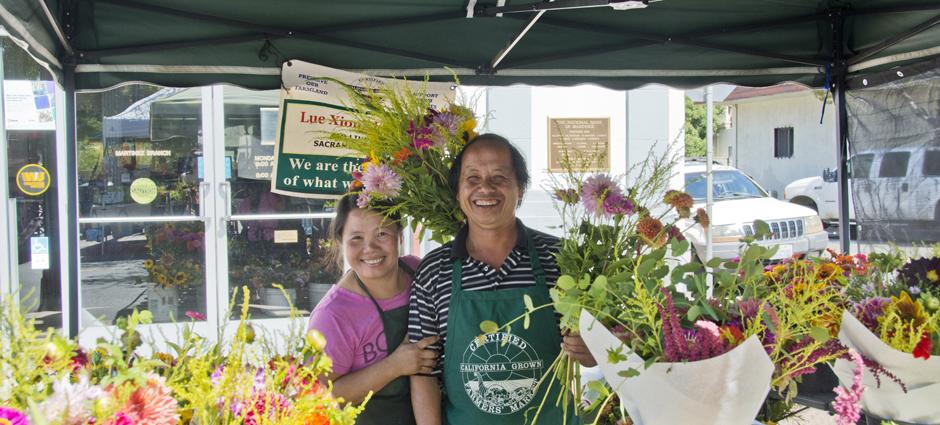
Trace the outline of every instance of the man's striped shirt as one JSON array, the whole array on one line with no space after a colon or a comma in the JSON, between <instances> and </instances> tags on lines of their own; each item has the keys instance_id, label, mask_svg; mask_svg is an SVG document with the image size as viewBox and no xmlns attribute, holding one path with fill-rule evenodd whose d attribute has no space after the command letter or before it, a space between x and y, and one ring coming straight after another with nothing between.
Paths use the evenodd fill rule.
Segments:
<instances>
[{"instance_id":1,"label":"man's striped shirt","mask_svg":"<svg viewBox=\"0 0 940 425\"><path fill-rule=\"evenodd\" d=\"M409 338L413 343L425 337L437 335L441 338L432 348L441 354L437 365L432 374L438 376L443 372L443 348L446 340L449 306L452 289L451 278L456 261L463 261L462 280L463 289L467 291L485 291L525 287L535 284L527 246L527 235L531 235L549 286L553 286L559 277L555 256L559 246L559 238L527 228L517 219L518 236L515 245L500 268L494 269L488 265L469 256L466 246L467 226L460 231L454 240L430 252L420 264L413 282L409 312Z\"/></svg>"}]
</instances>

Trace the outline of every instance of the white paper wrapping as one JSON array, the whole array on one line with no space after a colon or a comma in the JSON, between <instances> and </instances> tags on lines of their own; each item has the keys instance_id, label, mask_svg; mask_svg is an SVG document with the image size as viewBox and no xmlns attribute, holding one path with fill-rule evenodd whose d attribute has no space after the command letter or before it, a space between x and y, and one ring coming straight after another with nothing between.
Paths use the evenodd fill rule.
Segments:
<instances>
[{"instance_id":1,"label":"white paper wrapping","mask_svg":"<svg viewBox=\"0 0 940 425\"><path fill-rule=\"evenodd\" d=\"M606 380L618 394L625 409L637 425L674 425L678 424L717 425L751 425L769 391L774 366L756 337L748 338L743 344L720 356L701 361L681 363L656 363L646 370L643 359L631 351L587 311L582 311L580 319L580 331L587 346L597 361ZM608 363L607 349L621 350L629 359L615 364ZM641 374L630 378L620 377L618 373L633 368Z\"/></svg>"},{"instance_id":2,"label":"white paper wrapping","mask_svg":"<svg viewBox=\"0 0 940 425\"><path fill-rule=\"evenodd\" d=\"M921 424L940 424L940 357L933 356L928 359L916 358L910 353L905 353L895 349L882 341L846 310L843 314L839 336L843 344L854 349L864 356L876 362L899 378L906 385L908 392L904 393L901 387L886 377L882 377L880 388L868 368L864 368L863 383L865 389L862 396L862 406L867 412L882 418ZM854 364L845 360L837 360L833 368L842 385L848 387L852 386Z\"/></svg>"}]
</instances>

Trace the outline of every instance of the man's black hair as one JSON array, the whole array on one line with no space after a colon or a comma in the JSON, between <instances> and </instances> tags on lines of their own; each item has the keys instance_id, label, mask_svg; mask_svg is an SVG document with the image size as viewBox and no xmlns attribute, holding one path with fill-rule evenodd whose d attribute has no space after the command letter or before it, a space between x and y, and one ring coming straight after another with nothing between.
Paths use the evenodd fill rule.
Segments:
<instances>
[{"instance_id":1,"label":"man's black hair","mask_svg":"<svg viewBox=\"0 0 940 425\"><path fill-rule=\"evenodd\" d=\"M465 152L474 144L481 141L490 141L495 142L506 147L510 151L511 162L518 185L520 189L520 204L530 182L530 177L528 173L527 166L525 159L519 150L510 142L505 137L492 133L485 133L479 135L468 141L457 155L453 164L449 171L448 180L448 184L454 194L458 193L462 160Z\"/></svg>"}]
</instances>

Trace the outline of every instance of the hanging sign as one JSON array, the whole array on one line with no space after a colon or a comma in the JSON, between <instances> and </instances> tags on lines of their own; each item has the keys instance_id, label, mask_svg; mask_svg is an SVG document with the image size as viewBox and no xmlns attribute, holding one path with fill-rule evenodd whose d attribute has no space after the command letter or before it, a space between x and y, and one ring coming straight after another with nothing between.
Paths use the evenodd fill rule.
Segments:
<instances>
[{"instance_id":1,"label":"hanging sign","mask_svg":"<svg viewBox=\"0 0 940 425\"><path fill-rule=\"evenodd\" d=\"M21 192L29 196L39 196L45 193L51 185L51 177L49 172L42 165L36 164L27 164L19 169L16 176L16 183Z\"/></svg>"},{"instance_id":2,"label":"hanging sign","mask_svg":"<svg viewBox=\"0 0 940 425\"><path fill-rule=\"evenodd\" d=\"M5 124L7 130L55 130L55 103L54 99L55 89L55 83L51 81L3 80Z\"/></svg>"},{"instance_id":3,"label":"hanging sign","mask_svg":"<svg viewBox=\"0 0 940 425\"><path fill-rule=\"evenodd\" d=\"M357 157L340 142L329 139L329 134L352 128L354 124L348 108L347 92L342 84L348 85L357 90L375 90L387 84L411 84L416 90L425 87L432 107L441 108L454 97L453 84L440 83L408 82L343 71L294 60L284 63L282 70L283 86L278 114L274 153L275 158L271 175L271 192L298 197L329 199L340 197L347 192L352 180L350 173L359 167L361 159Z\"/></svg>"}]
</instances>

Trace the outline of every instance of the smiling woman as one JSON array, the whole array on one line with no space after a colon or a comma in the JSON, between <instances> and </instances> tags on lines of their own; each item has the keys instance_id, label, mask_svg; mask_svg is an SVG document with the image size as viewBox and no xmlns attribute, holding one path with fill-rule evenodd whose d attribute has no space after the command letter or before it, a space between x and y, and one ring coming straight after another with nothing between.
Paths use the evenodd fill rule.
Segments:
<instances>
[{"instance_id":1,"label":"smiling woman","mask_svg":"<svg viewBox=\"0 0 940 425\"><path fill-rule=\"evenodd\" d=\"M357 195L347 195L337 202L337 213L330 230L337 264L347 263L350 269L329 291L311 315L308 327L322 332L327 342L325 350L333 362L333 370L328 379L333 380L333 393L351 403L362 402L370 391L374 392L364 411L357 420L357 425L382 423L413 424L415 420L411 405L408 375L430 371L436 359L436 353L424 349L437 338L429 338L413 344L404 342L407 328L408 306L413 270L420 259L413 256L399 258L398 248L401 238L401 224L374 211L357 207Z\"/></svg>"}]
</instances>

